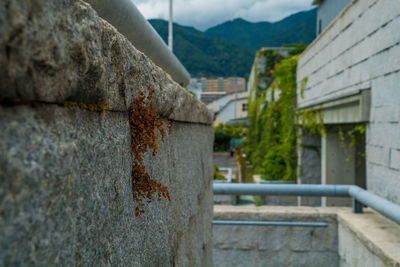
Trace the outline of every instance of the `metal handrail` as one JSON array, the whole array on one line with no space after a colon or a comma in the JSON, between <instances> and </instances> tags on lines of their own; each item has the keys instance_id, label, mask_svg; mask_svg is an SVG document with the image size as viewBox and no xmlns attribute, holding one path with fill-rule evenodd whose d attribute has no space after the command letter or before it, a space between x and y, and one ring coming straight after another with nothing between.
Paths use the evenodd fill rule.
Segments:
<instances>
[{"instance_id":1,"label":"metal handrail","mask_svg":"<svg viewBox=\"0 0 400 267\"><path fill-rule=\"evenodd\" d=\"M100 16L111 24L121 33L139 50L149 57L152 61L166 72L178 83L182 86L187 86L190 81L190 75L185 68L172 52L168 48L166 44L150 24L137 9L131 0L84 0L87 2L95 9Z\"/></svg>"},{"instance_id":2,"label":"metal handrail","mask_svg":"<svg viewBox=\"0 0 400 267\"><path fill-rule=\"evenodd\" d=\"M353 201L353 213L363 213L363 204L375 210L385 216L400 224L400 206L383 198L369 192L355 185L329 185L307 184L288 185L284 184L268 184L237 183L233 184L213 184L214 194L231 195L286 195L309 196L349 197L352 197Z\"/></svg>"}]
</instances>

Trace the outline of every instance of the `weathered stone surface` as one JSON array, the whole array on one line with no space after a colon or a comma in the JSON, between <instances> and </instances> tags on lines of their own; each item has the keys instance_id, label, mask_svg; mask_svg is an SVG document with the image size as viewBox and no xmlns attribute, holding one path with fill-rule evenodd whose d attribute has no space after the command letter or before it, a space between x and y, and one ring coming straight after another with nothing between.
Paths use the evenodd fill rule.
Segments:
<instances>
[{"instance_id":1,"label":"weathered stone surface","mask_svg":"<svg viewBox=\"0 0 400 267\"><path fill-rule=\"evenodd\" d=\"M224 249L236 249L253 250L257 249L260 232L260 228L257 226L248 226L244 227L242 226L220 225L213 225L214 233L218 233L213 239L214 247Z\"/></svg>"},{"instance_id":2,"label":"weathered stone surface","mask_svg":"<svg viewBox=\"0 0 400 267\"><path fill-rule=\"evenodd\" d=\"M214 206L214 219L219 220L244 220L267 221L321 221L329 223L327 228L307 227L261 226L257 226L239 225L235 226L223 225L215 225L213 228L213 240L214 248L213 257L215 266L239 266L234 264L236 262L251 262L250 266L321 266L321 262L329 266L336 266L340 260L337 251L338 244L337 233L336 209L329 208L325 209L318 208L300 207L265 206L259 207L221 206Z\"/></svg>"},{"instance_id":3,"label":"weathered stone surface","mask_svg":"<svg viewBox=\"0 0 400 267\"><path fill-rule=\"evenodd\" d=\"M87 3L77 0L62 0L58 1L36 0L29 1L8 0L0 2L0 227L0 266L22 265L99 266L208 266L212 264L211 237L213 164L211 155L213 137L210 114L205 106L196 100L154 64L111 26L97 15ZM160 141L157 157L146 153L144 163L150 176L168 187L172 201L145 203L143 219L135 217L135 202L132 196L131 171L132 162L131 139L127 112L136 97L142 92L148 93L148 87L154 88L153 107L163 118L172 119L172 133L162 145ZM65 102L80 104L93 104L95 108L106 108L101 113L73 107Z\"/></svg>"},{"instance_id":4,"label":"weathered stone surface","mask_svg":"<svg viewBox=\"0 0 400 267\"><path fill-rule=\"evenodd\" d=\"M313 135L305 131L304 131L300 140L299 141L301 145L300 147L298 161L299 166L300 170L299 184L321 184L321 136ZM300 196L300 206L321 206L321 197L314 197Z\"/></svg>"},{"instance_id":5,"label":"weathered stone surface","mask_svg":"<svg viewBox=\"0 0 400 267\"><path fill-rule=\"evenodd\" d=\"M262 199L262 203L263 205L282 206L297 206L297 202L298 198L297 196L266 196Z\"/></svg>"},{"instance_id":6,"label":"weathered stone surface","mask_svg":"<svg viewBox=\"0 0 400 267\"><path fill-rule=\"evenodd\" d=\"M211 156L212 148L212 128L204 125L172 122L172 133L161 146L155 158L150 153L145 156L145 165L150 175L168 187L172 201L156 201L146 204L143 219L134 216L135 202L132 197L130 136L127 112L92 112L76 108L68 108L45 104L9 107L0 106L0 217L0 265L10 266L21 265L102 266L106 265L121 266L188 266L211 265L212 176L213 168Z\"/></svg>"},{"instance_id":7,"label":"weathered stone surface","mask_svg":"<svg viewBox=\"0 0 400 267\"><path fill-rule=\"evenodd\" d=\"M262 266L258 264L259 252L252 250L246 250L226 249L228 250L220 249L213 249L214 267L235 266Z\"/></svg>"},{"instance_id":8,"label":"weathered stone surface","mask_svg":"<svg viewBox=\"0 0 400 267\"><path fill-rule=\"evenodd\" d=\"M369 209L365 209L365 213L361 216L352 213L348 210L341 210L338 214L339 230L338 228L339 248L339 253L341 260L341 266L400 266L400 225L386 218L374 211Z\"/></svg>"},{"instance_id":9,"label":"weathered stone surface","mask_svg":"<svg viewBox=\"0 0 400 267\"><path fill-rule=\"evenodd\" d=\"M62 104L67 101L91 104L102 104L115 111L126 111L141 92L147 92L149 86L155 89L154 107L161 116L179 121L196 122L210 124L212 121L211 116L205 105L195 99L177 84L163 71L144 55L133 47L129 41L109 24L100 18L90 5L82 1L76 0L49 1L45 0L20 1L16 0L0 1L0 66L0 100L8 99Z\"/></svg>"},{"instance_id":10,"label":"weathered stone surface","mask_svg":"<svg viewBox=\"0 0 400 267\"><path fill-rule=\"evenodd\" d=\"M111 26L100 18L86 2L75 0L50 1L42 0L24 1L8 0L0 3L0 132L0 265L30 265L95 266L112 265L121 266L210 265L212 259L211 240L212 192L211 182L213 169L211 157L213 136L210 115L206 107L180 87ZM154 88L153 107L161 117L173 119L172 133L161 146L156 157L145 155L145 164L150 176L168 187L172 202L166 201L147 203L142 220L134 216L135 203L132 197L131 172L132 159L127 109L141 92L148 93L148 87ZM97 112L67 107L66 102L72 102L105 106L107 111Z\"/></svg>"},{"instance_id":11,"label":"weathered stone surface","mask_svg":"<svg viewBox=\"0 0 400 267\"><path fill-rule=\"evenodd\" d=\"M236 266L235 262L242 263L248 261L250 266L396 266L400 266L400 226L386 218L369 209L365 209L365 214L353 214L350 208L330 208L292 207L251 207L229 206L214 206L214 219L221 220L289 221L321 221L329 223L327 228L304 227L260 226L256 227L244 225L240 226L214 226L214 234L213 238L214 248L213 254L215 266ZM230 237L229 232L240 236Z\"/></svg>"}]
</instances>

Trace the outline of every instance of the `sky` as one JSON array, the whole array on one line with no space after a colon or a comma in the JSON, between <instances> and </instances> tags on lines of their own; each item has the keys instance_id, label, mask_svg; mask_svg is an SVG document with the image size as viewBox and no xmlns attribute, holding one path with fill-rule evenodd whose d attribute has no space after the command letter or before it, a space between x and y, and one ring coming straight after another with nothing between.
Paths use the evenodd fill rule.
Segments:
<instances>
[{"instance_id":1,"label":"sky","mask_svg":"<svg viewBox=\"0 0 400 267\"><path fill-rule=\"evenodd\" d=\"M176 23L187 26L192 26L200 30L205 30L208 28L229 20L239 17L252 22L266 21L273 22L278 21L289 15L305 10L308 10L312 8L311 4L312 0L173 0L173 16ZM169 0L132 0L136 6L147 19L154 18L168 19Z\"/></svg>"}]
</instances>

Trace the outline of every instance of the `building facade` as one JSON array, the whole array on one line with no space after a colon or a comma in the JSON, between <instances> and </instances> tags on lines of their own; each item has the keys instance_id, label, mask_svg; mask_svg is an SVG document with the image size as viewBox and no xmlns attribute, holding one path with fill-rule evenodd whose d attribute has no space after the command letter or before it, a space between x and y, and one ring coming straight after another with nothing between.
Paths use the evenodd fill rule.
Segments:
<instances>
[{"instance_id":1,"label":"building facade","mask_svg":"<svg viewBox=\"0 0 400 267\"><path fill-rule=\"evenodd\" d=\"M318 6L317 13L317 24L316 35L319 35L336 17L351 1L352 0L314 0L311 4Z\"/></svg>"},{"instance_id":2,"label":"building facade","mask_svg":"<svg viewBox=\"0 0 400 267\"><path fill-rule=\"evenodd\" d=\"M189 87L190 90L200 90L203 92L219 92L234 93L241 92L245 91L246 87L246 79L239 77L226 77L206 78L192 78Z\"/></svg>"},{"instance_id":3,"label":"building facade","mask_svg":"<svg viewBox=\"0 0 400 267\"><path fill-rule=\"evenodd\" d=\"M207 104L207 107L213 115L214 120L213 122L213 126L216 126L221 123L246 123L246 119L248 114L247 111L248 100L248 96L247 92L242 92L240 93L228 94L213 101Z\"/></svg>"},{"instance_id":4,"label":"building facade","mask_svg":"<svg viewBox=\"0 0 400 267\"><path fill-rule=\"evenodd\" d=\"M400 2L391 0L352 0L329 24L299 58L297 70L297 80L300 85L306 77L307 81L303 96L297 98L298 110L312 110L321 117L327 133L320 136L303 133L299 155L299 164L301 168L300 183L345 184L355 184L400 205L400 33ZM343 205L342 200L322 199L322 205ZM342 1L319 1L321 14L326 5ZM300 204L319 204L308 200Z\"/></svg>"}]
</instances>

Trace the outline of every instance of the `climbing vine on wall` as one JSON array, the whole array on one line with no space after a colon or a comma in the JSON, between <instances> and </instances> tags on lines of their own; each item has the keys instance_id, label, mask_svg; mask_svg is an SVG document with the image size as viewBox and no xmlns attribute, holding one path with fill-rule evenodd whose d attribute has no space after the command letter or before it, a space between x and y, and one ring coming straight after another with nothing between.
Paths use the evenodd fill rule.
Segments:
<instances>
[{"instance_id":1,"label":"climbing vine on wall","mask_svg":"<svg viewBox=\"0 0 400 267\"><path fill-rule=\"evenodd\" d=\"M346 155L346 159L348 162L351 156L352 156L350 152L348 151L350 151L358 145L356 144L363 143L364 141L366 129L366 128L365 124L356 124L349 129L344 131L342 127L340 125L339 128L338 133L341 147L344 149ZM358 160L357 165L361 164L360 163L360 158L365 158L365 153L356 150L356 155L354 155Z\"/></svg>"},{"instance_id":2,"label":"climbing vine on wall","mask_svg":"<svg viewBox=\"0 0 400 267\"><path fill-rule=\"evenodd\" d=\"M258 51L255 61L253 82L249 92L248 111L250 119L250 124L244 144L246 157L252 165L254 173L260 173L263 179L272 180L295 180L300 171L297 165L297 150L302 143L296 141L301 139L303 131L316 135L324 136L327 131L323 119L323 106L301 109L296 111L297 97L304 98L304 87L306 89L307 77L297 86L296 71L298 55L283 60L275 56L274 51ZM339 137L344 148L347 144L350 148L363 141L365 130L365 125L356 125L345 133L339 128ZM265 68L261 70L257 69L264 67L260 61L262 54L265 58ZM366 155L355 155L359 157Z\"/></svg>"},{"instance_id":3,"label":"climbing vine on wall","mask_svg":"<svg viewBox=\"0 0 400 267\"><path fill-rule=\"evenodd\" d=\"M318 111L308 110L303 110L296 113L296 104L297 92L302 97L306 79L298 89L296 85L296 69L298 56L293 56L286 59L281 59L274 57L271 53L267 55L270 59L266 61L265 70L260 72L255 72L260 74L254 78L254 82L249 95L249 115L251 119L248 135L245 145L245 151L256 173L260 173L264 179L271 180L296 180L297 156L296 140L299 136L299 127L305 129L321 133L324 131L322 121L322 117ZM263 84L268 88L260 90L260 79L264 76L268 77L263 80L271 82ZM257 62L258 58L256 57L255 69L258 67Z\"/></svg>"},{"instance_id":4,"label":"climbing vine on wall","mask_svg":"<svg viewBox=\"0 0 400 267\"><path fill-rule=\"evenodd\" d=\"M164 142L166 132L164 128L164 122L151 107L151 103L154 91L149 85L149 93L147 96L143 93L135 99L129 113L129 121L131 132L131 146L134 157L132 168L132 181L133 197L138 203L135 209L135 214L138 218L144 211L144 201L151 202L153 195L157 195L157 200L159 201L163 198L170 200L170 195L167 186L163 186L162 184L151 178L149 174L145 171L145 167L143 161L143 156L149 149L153 149L153 156L156 155L158 148L158 138L157 129L161 137L161 141ZM169 121L165 121L169 135L171 132L171 125Z\"/></svg>"},{"instance_id":5,"label":"climbing vine on wall","mask_svg":"<svg viewBox=\"0 0 400 267\"><path fill-rule=\"evenodd\" d=\"M305 109L299 110L296 112L297 122L299 126L302 130L305 130L314 135L325 135L326 131L325 127L323 123L323 116L321 111L322 107L322 105L317 108L309 109ZM301 132L299 132L299 139L301 136Z\"/></svg>"},{"instance_id":6,"label":"climbing vine on wall","mask_svg":"<svg viewBox=\"0 0 400 267\"><path fill-rule=\"evenodd\" d=\"M281 60L279 64L276 64L273 71L275 82L271 85L269 101L264 111L265 121L265 136L260 145L266 148L266 151L260 172L264 179L273 180L291 180L295 179L297 162L296 153L296 133L295 116L296 94L296 76L297 56Z\"/></svg>"},{"instance_id":7,"label":"climbing vine on wall","mask_svg":"<svg viewBox=\"0 0 400 267\"><path fill-rule=\"evenodd\" d=\"M260 169L264 160L263 158L266 152L266 147L260 146L260 142L265 138L266 114L265 114L268 107L265 103L268 91L271 91L270 87L274 79L274 67L283 57L278 53L272 50L261 49L260 51L257 51L254 63L254 73L252 85L249 91L248 108L248 112L250 119L250 125L247 133L247 137L244 144L244 147L247 158L251 163L255 172L259 172ZM259 69L259 61L262 61L263 68Z\"/></svg>"}]
</instances>

